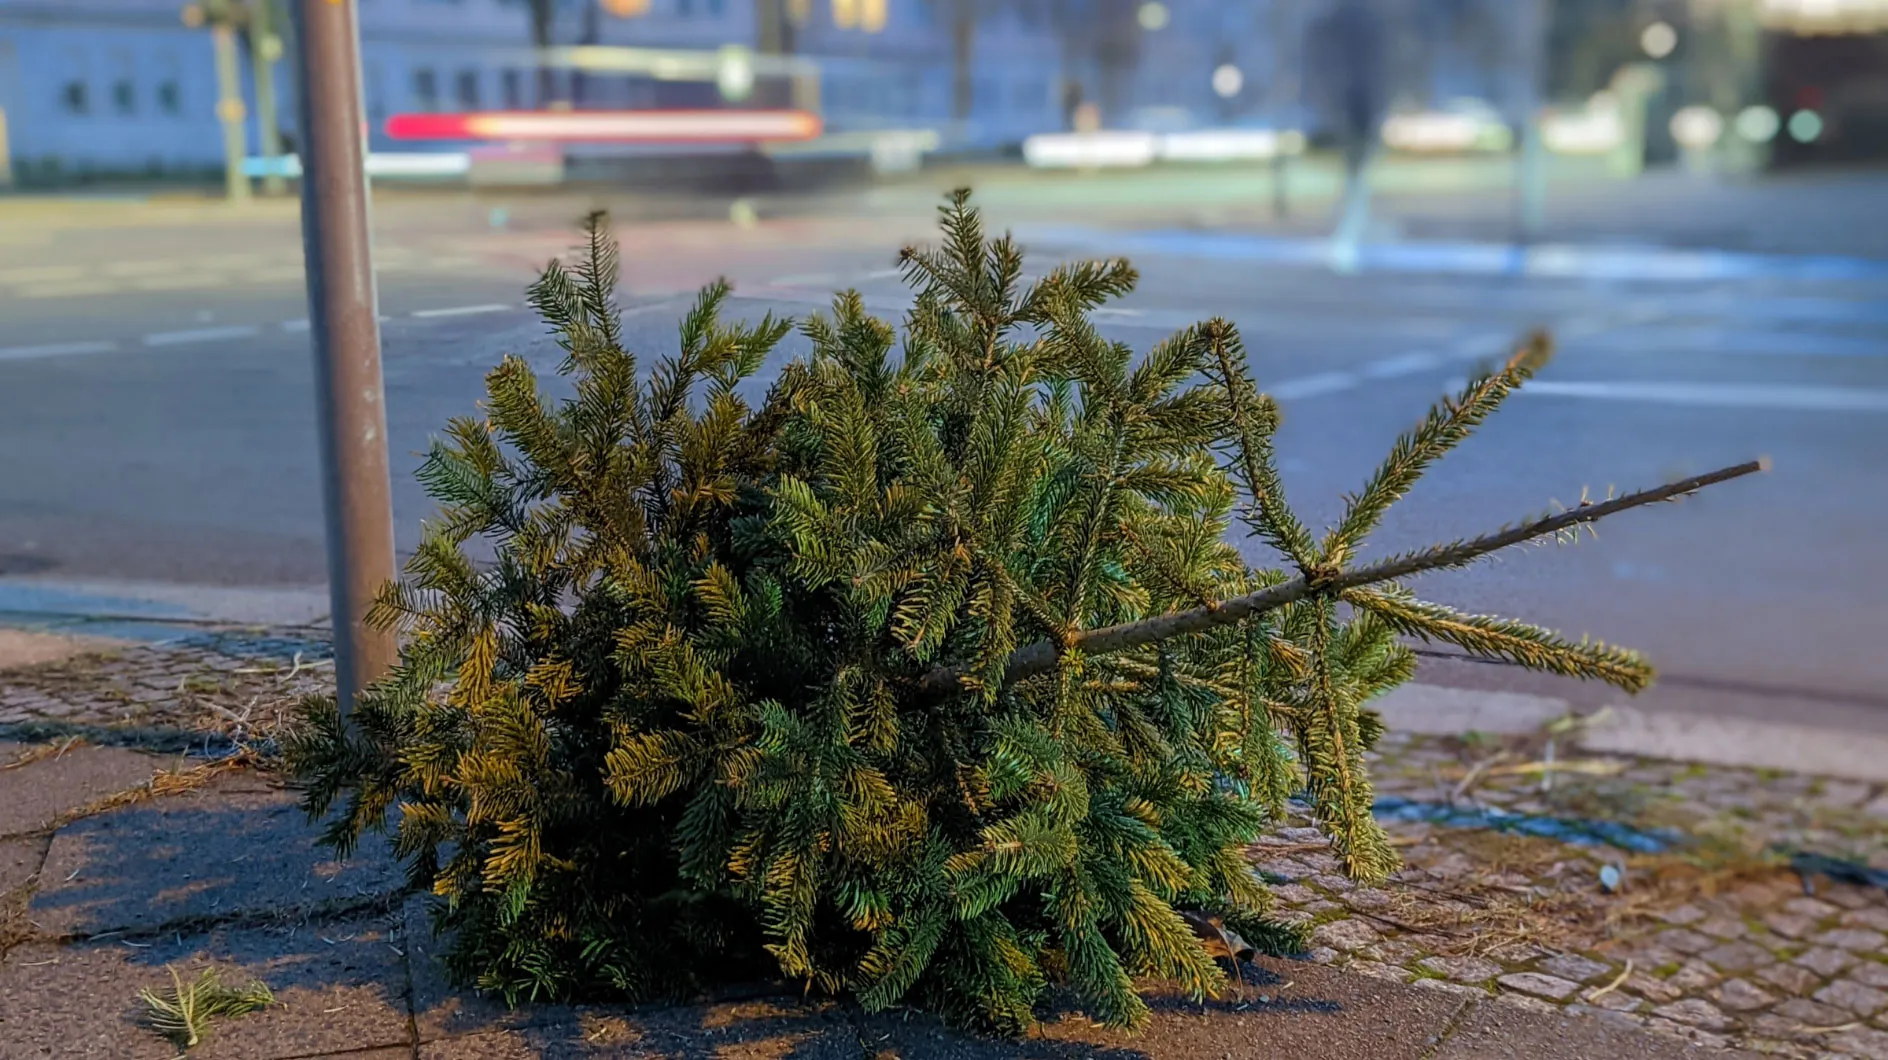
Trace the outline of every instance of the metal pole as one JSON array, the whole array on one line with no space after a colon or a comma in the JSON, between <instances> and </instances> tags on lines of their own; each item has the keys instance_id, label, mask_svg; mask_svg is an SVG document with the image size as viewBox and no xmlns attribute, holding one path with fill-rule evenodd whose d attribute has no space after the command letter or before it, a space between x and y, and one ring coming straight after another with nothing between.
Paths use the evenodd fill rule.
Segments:
<instances>
[{"instance_id":1,"label":"metal pole","mask_svg":"<svg viewBox=\"0 0 1888 1060\"><path fill-rule=\"evenodd\" d=\"M233 201L249 200L251 188L243 170L246 151L244 123L245 109L242 96L238 55L234 29L227 21L219 20L211 26L219 92L217 114L223 130L227 197Z\"/></svg>"},{"instance_id":2,"label":"metal pole","mask_svg":"<svg viewBox=\"0 0 1888 1060\"><path fill-rule=\"evenodd\" d=\"M387 671L398 655L394 634L369 628L364 617L376 593L396 576L376 291L371 259L368 185L364 169L366 151L355 0L293 0L303 86L299 91L304 248L317 386L339 711L346 718L358 693Z\"/></svg>"},{"instance_id":3,"label":"metal pole","mask_svg":"<svg viewBox=\"0 0 1888 1060\"><path fill-rule=\"evenodd\" d=\"M282 155L275 82L276 61L280 57L282 45L280 39L273 32L271 10L274 0L253 0L249 25L252 67L254 76L260 153L267 159L279 159ZM279 195L285 191L285 181L279 172L271 170L262 179L264 194Z\"/></svg>"}]
</instances>

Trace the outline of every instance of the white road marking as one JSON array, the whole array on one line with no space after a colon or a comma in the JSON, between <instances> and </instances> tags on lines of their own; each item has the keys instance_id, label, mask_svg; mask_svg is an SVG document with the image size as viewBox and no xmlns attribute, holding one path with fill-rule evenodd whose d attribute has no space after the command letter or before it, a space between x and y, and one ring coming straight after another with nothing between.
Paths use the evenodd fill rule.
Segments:
<instances>
[{"instance_id":1,"label":"white road marking","mask_svg":"<svg viewBox=\"0 0 1888 1060\"><path fill-rule=\"evenodd\" d=\"M17 296L24 299L41 299L91 296L114 293L122 290L117 283L103 281L77 281L69 283L50 283L17 287Z\"/></svg>"},{"instance_id":2,"label":"white road marking","mask_svg":"<svg viewBox=\"0 0 1888 1060\"><path fill-rule=\"evenodd\" d=\"M193 271L197 266L192 262L185 262L172 259L155 259L149 260L113 262L105 265L104 269L105 275L126 277L174 274L181 271Z\"/></svg>"},{"instance_id":3,"label":"white road marking","mask_svg":"<svg viewBox=\"0 0 1888 1060\"><path fill-rule=\"evenodd\" d=\"M193 343L222 341L258 335L260 329L254 326L238 325L147 334L141 339L146 346L157 347Z\"/></svg>"},{"instance_id":4,"label":"white road marking","mask_svg":"<svg viewBox=\"0 0 1888 1060\"><path fill-rule=\"evenodd\" d=\"M766 286L795 287L820 286L828 286L838 282L838 278L833 273L810 273L786 276L767 281Z\"/></svg>"},{"instance_id":5,"label":"white road marking","mask_svg":"<svg viewBox=\"0 0 1888 1060\"><path fill-rule=\"evenodd\" d=\"M1268 387L1260 387L1278 400L1292 400L1332 393L1352 388L1359 382L1358 376L1349 372L1326 372L1287 381Z\"/></svg>"},{"instance_id":6,"label":"white road marking","mask_svg":"<svg viewBox=\"0 0 1888 1060\"><path fill-rule=\"evenodd\" d=\"M86 267L77 265L49 265L21 267L0 270L0 284L17 284L40 283L81 279L87 274Z\"/></svg>"},{"instance_id":7,"label":"white road marking","mask_svg":"<svg viewBox=\"0 0 1888 1060\"><path fill-rule=\"evenodd\" d=\"M1888 412L1888 390L1776 384L1701 383L1680 382L1536 381L1521 388L1520 393L1527 395L1641 402L1694 407L1831 411Z\"/></svg>"},{"instance_id":8,"label":"white road marking","mask_svg":"<svg viewBox=\"0 0 1888 1060\"><path fill-rule=\"evenodd\" d=\"M198 273L184 273L176 275L140 277L127 281L135 290L154 291L173 291L227 286L230 281L226 277L206 275Z\"/></svg>"},{"instance_id":9,"label":"white road marking","mask_svg":"<svg viewBox=\"0 0 1888 1060\"><path fill-rule=\"evenodd\" d=\"M1375 379L1387 379L1421 372L1440 366L1443 362L1441 357L1426 351L1418 351L1386 359L1366 365L1361 371L1364 376Z\"/></svg>"},{"instance_id":10,"label":"white road marking","mask_svg":"<svg viewBox=\"0 0 1888 1060\"><path fill-rule=\"evenodd\" d=\"M118 349L118 343L110 341L94 341L90 342L74 342L0 348L0 361L37 359L63 356L108 352Z\"/></svg>"},{"instance_id":11,"label":"white road marking","mask_svg":"<svg viewBox=\"0 0 1888 1060\"><path fill-rule=\"evenodd\" d=\"M416 311L411 314L415 318L428 319L483 314L506 311L512 308L505 304L490 303L477 305L432 309Z\"/></svg>"}]
</instances>

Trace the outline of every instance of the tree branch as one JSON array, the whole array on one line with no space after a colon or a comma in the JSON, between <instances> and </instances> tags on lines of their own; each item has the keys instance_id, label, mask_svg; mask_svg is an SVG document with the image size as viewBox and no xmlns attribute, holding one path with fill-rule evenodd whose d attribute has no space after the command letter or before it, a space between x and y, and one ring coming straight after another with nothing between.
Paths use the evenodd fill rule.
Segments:
<instances>
[{"instance_id":1,"label":"tree branch","mask_svg":"<svg viewBox=\"0 0 1888 1060\"><path fill-rule=\"evenodd\" d=\"M1762 458L1597 503L1585 503L1569 510L1467 541L1414 552L1365 567L1307 578L1301 577L1211 606L1176 612L1140 621L1079 632L1072 637L1070 645L1088 655L1112 654L1228 625L1320 593L1335 593L1358 586L1391 581L1432 570L1464 566L1480 556L1648 504L1676 500L1711 485L1767 470L1769 461ZM1054 641L1042 640L1016 650L1010 657L1003 677L1006 685L1054 671L1060 654ZM970 671L962 666L932 669L919 684L922 692L938 696L959 687Z\"/></svg>"}]
</instances>

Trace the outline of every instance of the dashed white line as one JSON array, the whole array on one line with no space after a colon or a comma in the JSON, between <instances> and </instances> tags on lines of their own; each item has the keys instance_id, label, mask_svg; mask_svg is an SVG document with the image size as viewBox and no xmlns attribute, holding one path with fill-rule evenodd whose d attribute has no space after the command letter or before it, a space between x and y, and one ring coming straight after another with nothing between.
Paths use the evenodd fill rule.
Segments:
<instances>
[{"instance_id":1,"label":"dashed white line","mask_svg":"<svg viewBox=\"0 0 1888 1060\"><path fill-rule=\"evenodd\" d=\"M777 278L767 282L766 286L798 287L831 285L839 281L833 273L810 273L791 275Z\"/></svg>"},{"instance_id":2,"label":"dashed white line","mask_svg":"<svg viewBox=\"0 0 1888 1060\"><path fill-rule=\"evenodd\" d=\"M261 332L257 326L239 325L146 334L142 339L143 345L155 347L194 343L223 341L254 336Z\"/></svg>"},{"instance_id":3,"label":"dashed white line","mask_svg":"<svg viewBox=\"0 0 1888 1060\"><path fill-rule=\"evenodd\" d=\"M1888 390L1775 384L1595 381L1535 381L1519 389L1525 395L1644 402L1678 406L1812 411L1888 412Z\"/></svg>"},{"instance_id":4,"label":"dashed white line","mask_svg":"<svg viewBox=\"0 0 1888 1060\"><path fill-rule=\"evenodd\" d=\"M1322 395L1349 389L1359 382L1358 376L1349 372L1326 372L1286 381L1266 389L1274 398L1280 400L1291 400Z\"/></svg>"},{"instance_id":5,"label":"dashed white line","mask_svg":"<svg viewBox=\"0 0 1888 1060\"><path fill-rule=\"evenodd\" d=\"M1439 366L1444 362L1436 354L1424 351L1419 351L1367 364L1361 371L1363 375L1375 379L1393 378L1425 371Z\"/></svg>"},{"instance_id":6,"label":"dashed white line","mask_svg":"<svg viewBox=\"0 0 1888 1060\"><path fill-rule=\"evenodd\" d=\"M0 360L24 360L41 358L109 352L118 349L118 343L110 341L93 341L89 342L72 342L0 348Z\"/></svg>"},{"instance_id":7,"label":"dashed white line","mask_svg":"<svg viewBox=\"0 0 1888 1060\"><path fill-rule=\"evenodd\" d=\"M510 310L510 305L498 303L484 304L413 311L412 316L416 318L425 319L484 314Z\"/></svg>"}]
</instances>

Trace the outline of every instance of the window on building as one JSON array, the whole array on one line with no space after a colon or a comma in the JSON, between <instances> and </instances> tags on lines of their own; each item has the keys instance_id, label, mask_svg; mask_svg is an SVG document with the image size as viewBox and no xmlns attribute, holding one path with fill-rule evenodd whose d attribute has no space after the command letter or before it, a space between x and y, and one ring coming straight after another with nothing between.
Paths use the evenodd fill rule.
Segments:
<instances>
[{"instance_id":1,"label":"window on building","mask_svg":"<svg viewBox=\"0 0 1888 1060\"><path fill-rule=\"evenodd\" d=\"M725 13L725 0L706 0L705 6L707 15L714 18L721 18Z\"/></svg>"},{"instance_id":2,"label":"window on building","mask_svg":"<svg viewBox=\"0 0 1888 1060\"><path fill-rule=\"evenodd\" d=\"M64 85L60 97L63 108L69 113L82 115L89 112L89 102L86 84L82 81L70 81Z\"/></svg>"},{"instance_id":3,"label":"window on building","mask_svg":"<svg viewBox=\"0 0 1888 1060\"><path fill-rule=\"evenodd\" d=\"M524 78L520 70L508 69L501 73L501 88L504 106L508 109L516 110L524 108Z\"/></svg>"},{"instance_id":4,"label":"window on building","mask_svg":"<svg viewBox=\"0 0 1888 1060\"><path fill-rule=\"evenodd\" d=\"M413 93L417 109L424 111L432 111L438 108L439 98L437 81L435 72L429 68L420 68L413 72Z\"/></svg>"},{"instance_id":5,"label":"window on building","mask_svg":"<svg viewBox=\"0 0 1888 1060\"><path fill-rule=\"evenodd\" d=\"M675 0L675 13L680 17L686 18L692 16L692 0Z\"/></svg>"},{"instance_id":6,"label":"window on building","mask_svg":"<svg viewBox=\"0 0 1888 1060\"><path fill-rule=\"evenodd\" d=\"M457 78L457 97L459 105L466 110L476 110L480 105L480 78L479 71L467 69L460 72Z\"/></svg>"},{"instance_id":7,"label":"window on building","mask_svg":"<svg viewBox=\"0 0 1888 1060\"><path fill-rule=\"evenodd\" d=\"M113 107L119 115L132 115L135 110L135 93L133 83L128 79L120 79L114 83L112 90Z\"/></svg>"},{"instance_id":8,"label":"window on building","mask_svg":"<svg viewBox=\"0 0 1888 1060\"><path fill-rule=\"evenodd\" d=\"M172 116L178 115L182 111L180 87L177 82L172 80L167 80L157 85L156 94L157 104L162 113Z\"/></svg>"}]
</instances>

